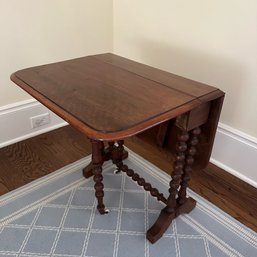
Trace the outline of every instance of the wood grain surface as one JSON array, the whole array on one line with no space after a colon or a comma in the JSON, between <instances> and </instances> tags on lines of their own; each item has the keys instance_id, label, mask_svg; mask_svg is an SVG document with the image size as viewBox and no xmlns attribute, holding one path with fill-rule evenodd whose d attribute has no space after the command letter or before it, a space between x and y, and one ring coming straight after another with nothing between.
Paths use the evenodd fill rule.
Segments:
<instances>
[{"instance_id":1,"label":"wood grain surface","mask_svg":"<svg viewBox=\"0 0 257 257\"><path fill-rule=\"evenodd\" d=\"M50 109L81 131L86 134L89 138L101 140L116 140L125 138L134 135L160 123L175 117L192 109L196 108L204 102L213 100L225 94L216 88L194 81L187 79L111 54L101 54L103 55L89 56L80 58L26 69L14 73L11 78L14 82Z\"/></svg>"}]
</instances>

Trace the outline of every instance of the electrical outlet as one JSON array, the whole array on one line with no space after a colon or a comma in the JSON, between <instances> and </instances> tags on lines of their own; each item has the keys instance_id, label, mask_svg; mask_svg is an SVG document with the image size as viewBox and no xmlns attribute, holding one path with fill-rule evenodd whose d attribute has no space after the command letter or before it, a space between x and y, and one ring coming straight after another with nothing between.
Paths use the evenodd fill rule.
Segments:
<instances>
[{"instance_id":1,"label":"electrical outlet","mask_svg":"<svg viewBox=\"0 0 257 257\"><path fill-rule=\"evenodd\" d=\"M50 123L50 114L48 113L44 113L46 114L43 114L36 116L30 118L31 122L31 127L33 128L37 128L39 127L47 124Z\"/></svg>"}]
</instances>

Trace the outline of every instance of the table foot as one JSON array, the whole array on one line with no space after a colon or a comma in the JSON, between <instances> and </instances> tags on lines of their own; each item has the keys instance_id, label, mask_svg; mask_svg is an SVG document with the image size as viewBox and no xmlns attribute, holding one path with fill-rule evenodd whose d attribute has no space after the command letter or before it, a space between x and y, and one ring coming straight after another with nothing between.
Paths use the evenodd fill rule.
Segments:
<instances>
[{"instance_id":1,"label":"table foot","mask_svg":"<svg viewBox=\"0 0 257 257\"><path fill-rule=\"evenodd\" d=\"M82 173L83 171L83 176L86 178L91 178L89 177L93 176L93 170L92 172L93 167L92 166L92 162L91 162L83 169Z\"/></svg>"},{"instance_id":2,"label":"table foot","mask_svg":"<svg viewBox=\"0 0 257 257\"><path fill-rule=\"evenodd\" d=\"M111 211L110 210L104 207L102 209L102 205L101 207L97 206L97 208L100 214L103 215L107 214Z\"/></svg>"},{"instance_id":3,"label":"table foot","mask_svg":"<svg viewBox=\"0 0 257 257\"><path fill-rule=\"evenodd\" d=\"M159 215L159 216L154 224L147 232L146 237L152 244L156 242L157 240L161 238L165 231L167 230L171 223L174 218L175 220L175 212L171 213L169 213L165 208L163 209L162 209Z\"/></svg>"},{"instance_id":4,"label":"table foot","mask_svg":"<svg viewBox=\"0 0 257 257\"><path fill-rule=\"evenodd\" d=\"M151 228L147 231L147 235L146 236L148 240L152 243L154 243L159 239L160 239L175 218L181 214L186 213L188 213L193 210L196 205L196 201L193 198L189 197L185 202L185 203L176 207L175 211L171 213L169 211L168 213L168 208L166 207L162 210L159 216L156 221Z\"/></svg>"},{"instance_id":5,"label":"table foot","mask_svg":"<svg viewBox=\"0 0 257 257\"><path fill-rule=\"evenodd\" d=\"M116 175L116 174L120 174L121 172L121 170L117 168L116 168L113 173Z\"/></svg>"},{"instance_id":6,"label":"table foot","mask_svg":"<svg viewBox=\"0 0 257 257\"><path fill-rule=\"evenodd\" d=\"M196 200L192 199L194 198L188 197L187 197L184 203L180 205L179 203L178 206L179 206L176 210L176 217L180 215L181 214L189 213L195 208L196 204Z\"/></svg>"}]
</instances>

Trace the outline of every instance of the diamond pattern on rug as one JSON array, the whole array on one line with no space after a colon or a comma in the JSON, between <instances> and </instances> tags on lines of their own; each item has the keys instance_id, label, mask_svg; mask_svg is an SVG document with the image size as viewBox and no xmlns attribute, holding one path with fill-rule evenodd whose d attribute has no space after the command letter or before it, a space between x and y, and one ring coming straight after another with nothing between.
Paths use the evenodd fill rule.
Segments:
<instances>
[{"instance_id":1,"label":"diamond pattern on rug","mask_svg":"<svg viewBox=\"0 0 257 257\"><path fill-rule=\"evenodd\" d=\"M140 188L124 174L114 174L112 165L105 167L104 179L105 187L105 193L104 202L111 212L106 215L100 215L97 210L92 178L85 180L81 174L81 170L86 164L82 163L80 168L76 167L69 173L74 179L67 179L67 187L62 180L62 188L52 192L47 199L35 201L38 189L43 196L44 185L39 188L31 186L26 200L27 205L21 210L0 221L0 256L30 257L35 256L50 256L121 257L171 257L202 257L243 256L250 257L257 256L257 235L195 194L194 196L198 201L197 206L190 214L179 216L168 229L161 239L153 245L146 240L145 234L148 229L155 221L164 205L152 197L146 192ZM141 158L130 152L130 157L126 162L151 182L159 187L160 192L167 192L169 178L166 174L158 175L161 171ZM5 207L7 203L15 205L19 198L21 193L14 191L9 200L3 200L0 209ZM70 176L60 171L61 176ZM51 181L51 174L47 180ZM51 183L55 183L54 176ZM32 196L29 204L30 193Z\"/></svg>"},{"instance_id":2,"label":"diamond pattern on rug","mask_svg":"<svg viewBox=\"0 0 257 257\"><path fill-rule=\"evenodd\" d=\"M53 245L57 232L57 230L49 230L33 228L31 231L27 241L26 240L25 238L24 242L24 246L22 250L22 252L26 253L41 254L49 254Z\"/></svg>"},{"instance_id":3,"label":"diamond pattern on rug","mask_svg":"<svg viewBox=\"0 0 257 257\"><path fill-rule=\"evenodd\" d=\"M83 250L84 245L86 237L86 233L85 232L73 231L61 231L59 238L57 239L57 243L55 248L54 250L54 254L65 255L78 255L80 256Z\"/></svg>"}]
</instances>

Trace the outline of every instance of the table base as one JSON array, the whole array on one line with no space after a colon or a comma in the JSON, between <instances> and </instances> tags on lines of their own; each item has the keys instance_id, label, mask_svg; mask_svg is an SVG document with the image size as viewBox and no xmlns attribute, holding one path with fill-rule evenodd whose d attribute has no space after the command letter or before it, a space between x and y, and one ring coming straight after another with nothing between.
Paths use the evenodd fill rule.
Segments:
<instances>
[{"instance_id":1,"label":"table base","mask_svg":"<svg viewBox=\"0 0 257 257\"><path fill-rule=\"evenodd\" d=\"M95 183L95 193L98 203L97 208L101 215L108 213L103 202L104 192L104 188L102 172L102 166L105 161L111 160L117 167L118 171L124 172L140 186L141 186L159 201L163 202L167 206L163 209L162 209L158 218L154 224L147 232L147 239L152 243L156 242L168 228L172 221L174 219L181 214L190 212L196 205L196 200L187 197L187 191L188 184L192 170L192 165L194 162L194 156L196 153L196 146L199 142L198 138L201 132L199 126L189 132L182 130L182 133L178 136L178 140L176 146L176 158L173 165L173 171L171 175L171 180L169 184L169 196L167 198L149 183L133 170L123 163L123 160L128 157L128 152L124 150L124 141L120 140L116 142L108 142L108 147L105 149L103 141L95 140L91 140L92 148L92 161L88 166L83 169L83 175L87 178L92 176Z\"/></svg>"}]
</instances>

